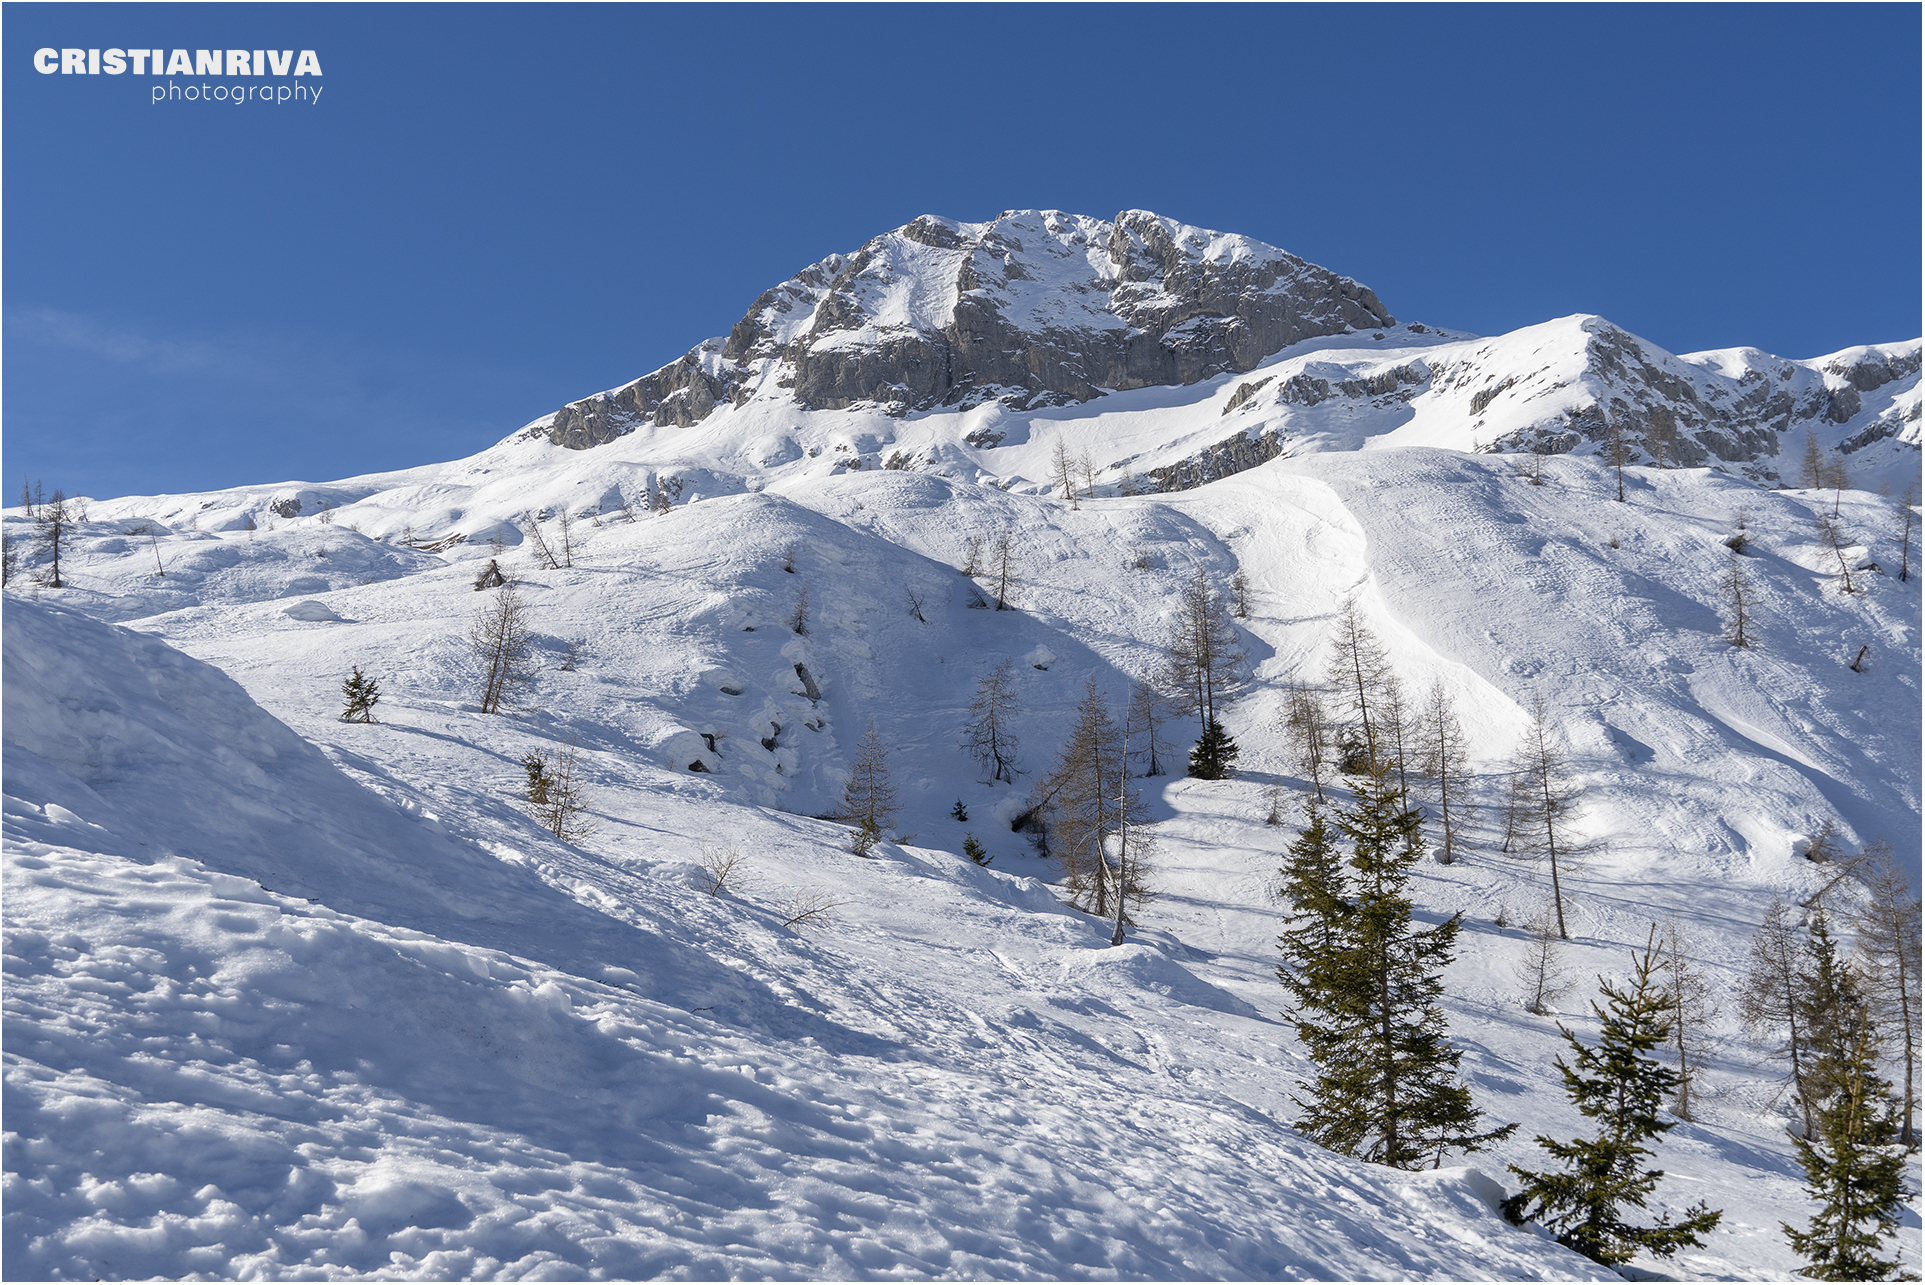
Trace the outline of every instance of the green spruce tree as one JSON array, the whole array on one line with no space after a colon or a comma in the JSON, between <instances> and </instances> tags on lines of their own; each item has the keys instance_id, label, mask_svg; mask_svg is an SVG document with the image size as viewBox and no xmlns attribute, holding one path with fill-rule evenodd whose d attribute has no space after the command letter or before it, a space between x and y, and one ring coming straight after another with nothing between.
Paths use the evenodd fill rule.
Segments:
<instances>
[{"instance_id":1,"label":"green spruce tree","mask_svg":"<svg viewBox=\"0 0 1925 1285\"><path fill-rule=\"evenodd\" d=\"M1837 1087L1829 1078L1841 1072L1845 1064L1840 1051L1850 1043L1859 1012L1865 1004L1859 971L1840 957L1837 944L1830 931L1829 917L1820 905L1811 922L1803 948L1806 959L1799 973L1796 1000L1805 1037L1815 1058L1799 1087L1812 1127L1805 1132L1808 1139L1821 1131L1816 1119L1821 1104L1835 1094Z\"/></svg>"},{"instance_id":2,"label":"green spruce tree","mask_svg":"<svg viewBox=\"0 0 1925 1285\"><path fill-rule=\"evenodd\" d=\"M1286 852L1282 892L1288 908L1278 943L1284 961L1276 970L1290 998L1287 1015L1306 1054L1319 1068L1340 1066L1348 1038L1354 1033L1355 1020L1347 1020L1341 982L1348 962L1343 951L1351 939L1352 904L1335 835L1321 808L1311 807L1309 824Z\"/></svg>"},{"instance_id":3,"label":"green spruce tree","mask_svg":"<svg viewBox=\"0 0 1925 1285\"><path fill-rule=\"evenodd\" d=\"M1222 780L1230 775L1240 751L1236 743L1222 728L1216 719L1211 718L1190 756L1189 775L1204 780Z\"/></svg>"},{"instance_id":4,"label":"green spruce tree","mask_svg":"<svg viewBox=\"0 0 1925 1285\"><path fill-rule=\"evenodd\" d=\"M977 865L987 867L994 860L972 833L966 833L963 845L964 854L970 858Z\"/></svg>"},{"instance_id":5,"label":"green spruce tree","mask_svg":"<svg viewBox=\"0 0 1925 1285\"><path fill-rule=\"evenodd\" d=\"M1277 971L1299 1008L1320 1009L1321 989L1306 982L1309 974L1335 957L1345 938L1350 907L1340 853L1322 808L1311 805L1309 824L1287 851L1283 871L1283 895L1291 909L1286 915L1286 929L1278 941L1286 962Z\"/></svg>"},{"instance_id":6,"label":"green spruce tree","mask_svg":"<svg viewBox=\"0 0 1925 1285\"><path fill-rule=\"evenodd\" d=\"M1808 1261L1799 1275L1827 1281L1888 1280L1899 1267L1898 1260L1877 1257L1883 1242L1896 1234L1906 1201L1914 1194L1908 1189L1905 1147L1898 1141L1899 1111L1889 1082L1877 1076L1879 1042L1867 1004L1861 1002L1854 1011L1831 1018L1818 1045L1815 1082L1824 1085L1824 1097L1815 1103L1816 1139L1794 1136L1794 1144L1807 1176L1806 1191L1821 1206L1804 1232L1782 1224L1793 1249Z\"/></svg>"},{"instance_id":7,"label":"green spruce tree","mask_svg":"<svg viewBox=\"0 0 1925 1285\"><path fill-rule=\"evenodd\" d=\"M1599 980L1607 1006L1591 1005L1602 1026L1598 1046L1587 1049L1568 1028L1559 1027L1574 1052L1575 1067L1557 1059L1567 1092L1580 1113L1599 1123L1598 1137L1562 1143L1539 1134L1535 1141L1565 1166L1563 1173L1540 1173L1509 1166L1526 1183L1523 1191L1503 1202L1503 1213L1514 1222L1537 1221L1552 1231L1560 1243L1610 1267L1628 1262L1640 1249L1665 1257L1684 1247L1700 1245L1699 1235L1715 1227L1723 1215L1698 1202L1675 1225L1667 1213L1651 1228L1625 1222L1621 1210L1643 1207L1663 1176L1663 1170L1641 1168L1652 1149L1646 1145L1677 1125L1659 1118L1665 1099L1676 1089L1678 1074L1651 1055L1669 1036L1659 959L1651 943L1645 952L1633 958L1633 981L1628 991Z\"/></svg>"},{"instance_id":8,"label":"green spruce tree","mask_svg":"<svg viewBox=\"0 0 1925 1285\"><path fill-rule=\"evenodd\" d=\"M1427 929L1414 928L1406 884L1422 853L1412 815L1403 810L1391 767L1351 780L1354 808L1336 810L1337 829L1353 848L1347 863L1339 860L1333 835L1319 812L1291 850L1284 885L1294 913L1280 941L1285 963L1279 971L1292 998L1291 1019L1318 1075L1295 1100L1304 1113L1295 1126L1308 1137L1333 1151L1404 1169L1441 1164L1445 1151L1474 1151L1511 1133L1514 1124L1482 1131L1468 1089L1456 1075L1461 1054L1449 1042L1439 998L1462 916Z\"/></svg>"},{"instance_id":9,"label":"green spruce tree","mask_svg":"<svg viewBox=\"0 0 1925 1285\"><path fill-rule=\"evenodd\" d=\"M344 710L341 716L342 721L375 722L372 711L380 698L377 680L373 677L365 674L357 665L343 684Z\"/></svg>"}]
</instances>

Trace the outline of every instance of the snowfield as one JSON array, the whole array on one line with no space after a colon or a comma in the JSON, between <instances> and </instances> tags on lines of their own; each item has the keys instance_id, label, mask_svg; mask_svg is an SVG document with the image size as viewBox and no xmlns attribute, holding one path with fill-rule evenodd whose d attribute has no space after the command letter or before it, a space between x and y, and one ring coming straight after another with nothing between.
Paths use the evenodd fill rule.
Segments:
<instances>
[{"instance_id":1,"label":"snowfield","mask_svg":"<svg viewBox=\"0 0 1925 1285\"><path fill-rule=\"evenodd\" d=\"M1746 945L1771 896L1809 897L1835 873L1803 856L1828 819L1852 850L1881 838L1914 863L1920 846L1920 582L1900 579L1895 506L1870 490L1768 489L1803 441L1752 469L1630 467L1624 504L1601 457L1492 455L1479 449L1608 400L1573 351L1643 343L1591 317L1488 340L1413 326L1302 342L1250 372L1039 410L807 411L772 394L575 452L523 431L466 460L356 479L92 502L54 591L17 577L5 595L5 1272L8 1278L383 1278L1612 1279L1614 1274L1497 1215L1514 1164L1543 1167L1532 1135L1581 1132L1555 1071L1559 1020L1589 1037L1592 978L1621 975L1657 920L1676 917L1723 1006L1702 1109L1659 1144L1665 1205L1724 1208L1704 1247L1637 1270L1682 1279L1783 1279L1798 1267L1778 1227L1810 1214L1784 1128L1793 1106L1733 1013ZM1306 1063L1280 1014L1278 866L1303 817L1278 726L1285 683L1322 679L1335 613L1354 598L1413 696L1442 683L1469 731L1482 809L1463 860L1421 865L1412 890L1424 920L1465 912L1446 1008L1477 1105L1519 1131L1493 1151L1407 1174L1325 1153L1291 1130ZM1178 595L1198 570L1247 577L1253 689L1226 720L1243 751L1236 780L1148 779L1158 896L1124 946L1060 898L1055 871L1012 826L1091 683L1113 703L1156 668ZM1513 972L1547 890L1539 870L1501 854L1500 773L1541 696L1574 757L1592 855L1568 875L1575 990L1554 1020L1524 1012ZM1916 365L1845 404L1841 374L1914 361L1915 342L1792 364L1754 352L1640 357L1708 405L1768 391L1838 402L1824 446L1849 444L1860 485L1918 475ZM527 603L540 674L507 712L484 716L467 638L494 557ZM1018 784L986 783L957 743L978 678L1008 657L1021 703ZM889 747L902 815L866 859L831 814L870 720ZM566 844L523 808L524 755L579 752L594 833ZM1192 489L1143 494L1142 477L1268 432L1282 454ZM950 306L908 260L873 272L875 324L912 326ZM1743 520L1757 647L1724 643L1721 581ZM1022 551L1008 612L986 578L960 575L968 540L1006 532ZM1048 485L1057 445L1089 455L1100 494L1072 506ZM382 685L376 725L341 723L341 681L358 665ZM1837 506L1860 594L1846 595L1813 521ZM544 569L529 535L555 542L572 522L573 565ZM735 884L710 896L704 865L739 852ZM1032 318L1052 307L1045 280L1010 296ZM1264 823L1276 784L1292 799L1283 825ZM986 869L959 855L972 833L994 857ZM1196 729L1169 724L1179 766ZM1917 1217L1901 1248L1919 1269Z\"/></svg>"},{"instance_id":2,"label":"snowfield","mask_svg":"<svg viewBox=\"0 0 1925 1285\"><path fill-rule=\"evenodd\" d=\"M836 851L841 827L633 788L622 841L599 857L540 842L514 810L478 800L492 821L457 839L436 815L455 800L361 784L250 701L234 681L154 640L17 600L7 627L8 695L8 1272L31 1276L643 1276L824 1275L1369 1277L1569 1274L1568 1255L1495 1217L1488 1180L1462 1169L1414 1175L1330 1163L1266 1112L1291 1061L1270 1018L1176 962L1198 954L1164 931L1118 950L1041 886L934 850L891 846L869 862ZM745 895L712 899L683 886L696 836L722 836L753 854ZM818 886L850 901L843 924L806 939L779 928L770 908L785 890ZM490 749L476 746L448 767L486 773ZM434 735L429 720L362 729Z\"/></svg>"}]
</instances>

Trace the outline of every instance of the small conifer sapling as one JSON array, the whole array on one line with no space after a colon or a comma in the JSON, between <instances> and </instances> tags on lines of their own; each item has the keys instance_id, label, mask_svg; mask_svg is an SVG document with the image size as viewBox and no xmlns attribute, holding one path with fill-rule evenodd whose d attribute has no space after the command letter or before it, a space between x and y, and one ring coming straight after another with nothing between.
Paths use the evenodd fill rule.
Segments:
<instances>
[{"instance_id":1,"label":"small conifer sapling","mask_svg":"<svg viewBox=\"0 0 1925 1285\"><path fill-rule=\"evenodd\" d=\"M1221 780L1231 776L1240 751L1236 743L1215 719L1211 719L1190 755L1189 774L1199 779L1210 780Z\"/></svg>"},{"instance_id":2,"label":"small conifer sapling","mask_svg":"<svg viewBox=\"0 0 1925 1285\"><path fill-rule=\"evenodd\" d=\"M539 752L530 752L522 761L526 776L526 798L529 803L538 806L547 804L549 790L553 782L547 757Z\"/></svg>"},{"instance_id":3,"label":"small conifer sapling","mask_svg":"<svg viewBox=\"0 0 1925 1285\"><path fill-rule=\"evenodd\" d=\"M341 717L343 721L369 723L377 722L372 712L380 697L377 680L363 671L359 666L355 666L343 685L345 707Z\"/></svg>"},{"instance_id":4,"label":"small conifer sapling","mask_svg":"<svg viewBox=\"0 0 1925 1285\"><path fill-rule=\"evenodd\" d=\"M522 761L527 780L526 795L530 813L546 830L565 842L577 843L594 833L596 827L587 816L588 798L582 779L582 763L578 746L571 744L557 753L531 752Z\"/></svg>"}]
</instances>

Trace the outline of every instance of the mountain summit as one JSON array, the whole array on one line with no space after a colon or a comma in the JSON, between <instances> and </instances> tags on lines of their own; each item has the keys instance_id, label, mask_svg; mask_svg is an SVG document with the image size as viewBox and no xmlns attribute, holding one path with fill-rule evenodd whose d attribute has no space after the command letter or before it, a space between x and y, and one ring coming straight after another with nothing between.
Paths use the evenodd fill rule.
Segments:
<instances>
[{"instance_id":1,"label":"mountain summit","mask_svg":"<svg viewBox=\"0 0 1925 1285\"><path fill-rule=\"evenodd\" d=\"M577 451L623 442L618 454L662 466L654 485L726 493L770 472L903 467L1047 490L1058 435L1092 457L1092 482L1121 494L1188 489L1290 453L1424 446L1473 451L1614 456L1631 463L1714 468L1772 486L1798 478L1808 437L1846 462L1861 483L1897 482L1917 471L1920 342L1875 343L1798 361L1743 347L1676 356L1598 316L1572 315L1489 338L1393 318L1370 288L1249 237L1205 230L1133 209L1109 221L1054 211L1011 211L977 224L924 215L846 255L831 255L760 296L729 333L624 386L575 401L525 426L514 437Z\"/></svg>"},{"instance_id":2,"label":"mountain summit","mask_svg":"<svg viewBox=\"0 0 1925 1285\"><path fill-rule=\"evenodd\" d=\"M1107 391L1192 383L1254 368L1262 359L1302 340L1396 324L1371 289L1252 238L1195 228L1145 211L1130 210L1109 221L1052 211L1010 211L982 224L924 215L853 252L824 259L759 297L727 336L706 341L673 363L618 389L569 404L535 429L558 445L578 449L604 444L643 425L686 426L703 420L719 405L778 388L807 410L840 410L867 403L892 415L1000 401L1018 411L1087 401Z\"/></svg>"}]
</instances>

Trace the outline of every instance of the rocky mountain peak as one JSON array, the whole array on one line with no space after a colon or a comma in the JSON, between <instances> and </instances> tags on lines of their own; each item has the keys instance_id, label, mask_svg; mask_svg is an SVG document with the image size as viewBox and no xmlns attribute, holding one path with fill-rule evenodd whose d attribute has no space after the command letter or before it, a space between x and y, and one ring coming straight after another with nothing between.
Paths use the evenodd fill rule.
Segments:
<instances>
[{"instance_id":1,"label":"rocky mountain peak","mask_svg":"<svg viewBox=\"0 0 1925 1285\"><path fill-rule=\"evenodd\" d=\"M926 214L846 255L831 255L760 296L726 337L705 342L669 365L618 389L570 404L529 430L576 450L610 441L643 426L689 425L706 418L718 405L777 395L813 410L873 405L895 415L1000 401L1016 409L1079 403L1111 390L1193 384L1223 373L1249 371L1267 356L1304 339L1396 324L1371 289L1250 238L1195 228L1146 211L1126 210L1109 221L1051 210L1019 210L977 224Z\"/></svg>"}]
</instances>

